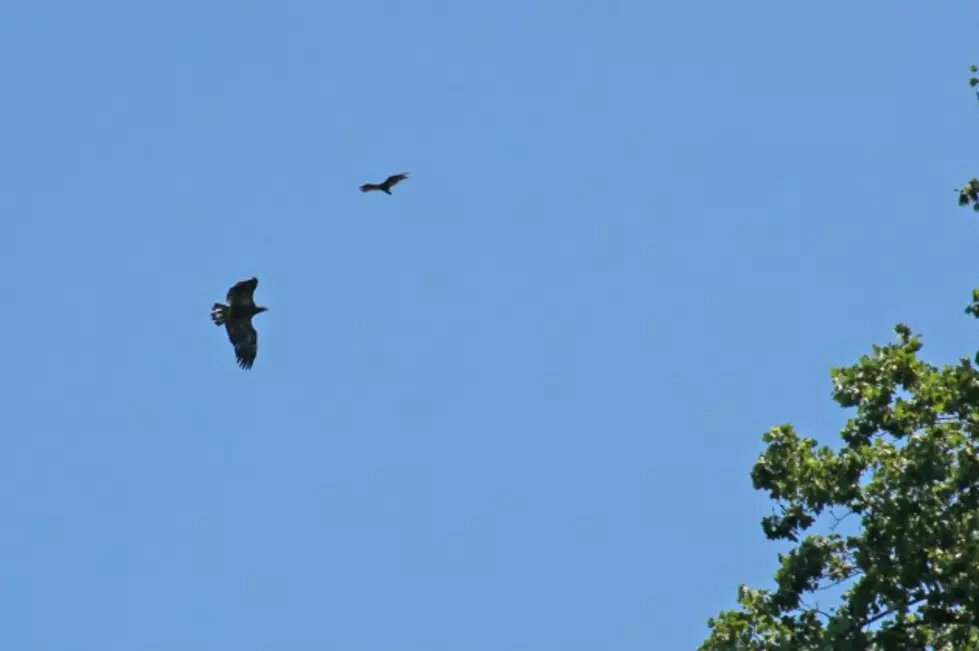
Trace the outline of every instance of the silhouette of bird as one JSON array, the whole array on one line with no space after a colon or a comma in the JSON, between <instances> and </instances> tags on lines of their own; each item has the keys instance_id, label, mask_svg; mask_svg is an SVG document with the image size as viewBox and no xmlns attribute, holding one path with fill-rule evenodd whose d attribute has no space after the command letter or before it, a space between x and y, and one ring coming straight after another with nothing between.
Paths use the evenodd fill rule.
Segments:
<instances>
[{"instance_id":1,"label":"silhouette of bird","mask_svg":"<svg viewBox=\"0 0 979 651\"><path fill-rule=\"evenodd\" d=\"M267 311L266 307L256 306L253 295L258 285L258 278L253 278L236 283L228 290L226 298L228 304L214 303L212 308L211 317L216 326L225 325L230 342L233 344L238 365L246 370L251 368L257 356L257 333L252 324L252 316Z\"/></svg>"},{"instance_id":2,"label":"silhouette of bird","mask_svg":"<svg viewBox=\"0 0 979 651\"><path fill-rule=\"evenodd\" d=\"M395 185L407 178L408 174L406 172L401 174L391 175L382 184L374 184L368 183L360 186L360 190L363 192L376 191L382 191L390 195L392 194L390 191Z\"/></svg>"}]
</instances>

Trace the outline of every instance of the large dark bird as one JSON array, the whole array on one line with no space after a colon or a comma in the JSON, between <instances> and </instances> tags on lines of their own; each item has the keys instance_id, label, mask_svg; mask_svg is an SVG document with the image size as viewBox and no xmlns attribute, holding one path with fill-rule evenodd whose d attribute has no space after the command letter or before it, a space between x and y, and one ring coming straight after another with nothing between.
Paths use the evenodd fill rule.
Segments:
<instances>
[{"instance_id":1,"label":"large dark bird","mask_svg":"<svg viewBox=\"0 0 979 651\"><path fill-rule=\"evenodd\" d=\"M229 289L226 298L228 305L214 303L211 314L212 321L218 326L225 325L230 342L233 344L238 365L243 369L251 369L257 355L257 333L252 324L252 317L268 309L255 305L253 296L258 284L258 279L254 277L237 283Z\"/></svg>"},{"instance_id":2,"label":"large dark bird","mask_svg":"<svg viewBox=\"0 0 979 651\"><path fill-rule=\"evenodd\" d=\"M376 191L379 190L391 195L390 190L398 183L407 178L408 174L405 173L389 176L382 184L375 184L367 183L359 187L362 192Z\"/></svg>"}]
</instances>

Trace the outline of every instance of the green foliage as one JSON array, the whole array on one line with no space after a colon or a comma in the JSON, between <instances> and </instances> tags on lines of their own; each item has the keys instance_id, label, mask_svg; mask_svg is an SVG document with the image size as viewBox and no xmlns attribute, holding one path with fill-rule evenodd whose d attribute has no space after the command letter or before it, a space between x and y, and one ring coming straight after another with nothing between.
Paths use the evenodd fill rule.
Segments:
<instances>
[{"instance_id":1,"label":"green foliage","mask_svg":"<svg viewBox=\"0 0 979 651\"><path fill-rule=\"evenodd\" d=\"M755 489L768 492L776 507L760 524L767 538L792 544L788 554L779 554L773 589L761 590L742 585L738 592L739 609L723 612L708 621L712 632L700 651L979 651L979 354L938 368L918 358L923 342L906 324L896 325L897 343L876 347L850 367L832 369L834 402L855 412L840 432L841 444L836 451L798 434L790 424L774 428L762 437L767 446L750 473ZM979 179L973 179L960 192L959 203L979 211ZM836 531L839 521L850 516L857 532L847 536ZM979 320L979 293L977 289L965 311ZM825 514L837 518L833 526L825 526ZM969 85L979 85L975 75Z\"/></svg>"},{"instance_id":2,"label":"green foliage","mask_svg":"<svg viewBox=\"0 0 979 651\"><path fill-rule=\"evenodd\" d=\"M712 632L700 651L906 651L916 649L979 650L979 370L968 357L953 365L937 367L920 360L921 340L907 325L897 325L897 343L876 347L852 366L832 370L833 398L841 407L857 411L841 431L842 446L837 452L797 433L791 425L776 427L763 436L767 446L751 473L755 489L766 491L777 505L773 514L763 519L762 528L768 538L795 543L789 554L780 555L774 590L738 589L739 611L727 611L708 621ZM815 532L818 517L836 512L853 517L860 525L857 535ZM836 585L841 594L830 608L808 603ZM979 294L977 290L967 311L979 319Z\"/></svg>"},{"instance_id":3,"label":"green foliage","mask_svg":"<svg viewBox=\"0 0 979 651\"><path fill-rule=\"evenodd\" d=\"M955 190L959 193L958 204L961 206L967 206L971 205L974 211L979 212L979 179L974 178L968 182L964 188Z\"/></svg>"},{"instance_id":4,"label":"green foliage","mask_svg":"<svg viewBox=\"0 0 979 651\"><path fill-rule=\"evenodd\" d=\"M974 211L979 212L979 179L973 178L961 189L955 189L959 193L958 204L961 206L967 206L971 205ZM979 79L975 75L979 70L979 66L973 65L969 69L973 76L969 79L969 83L974 89L979 83Z\"/></svg>"}]
</instances>

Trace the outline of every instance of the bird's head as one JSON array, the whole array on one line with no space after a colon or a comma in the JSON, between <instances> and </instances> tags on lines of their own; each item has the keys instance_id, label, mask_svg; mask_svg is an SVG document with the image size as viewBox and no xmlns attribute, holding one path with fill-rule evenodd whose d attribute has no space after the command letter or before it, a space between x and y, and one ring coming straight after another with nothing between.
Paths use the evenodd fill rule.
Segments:
<instances>
[{"instance_id":1,"label":"bird's head","mask_svg":"<svg viewBox=\"0 0 979 651\"><path fill-rule=\"evenodd\" d=\"M255 310L255 314L257 314L268 311L268 307L256 306Z\"/></svg>"}]
</instances>

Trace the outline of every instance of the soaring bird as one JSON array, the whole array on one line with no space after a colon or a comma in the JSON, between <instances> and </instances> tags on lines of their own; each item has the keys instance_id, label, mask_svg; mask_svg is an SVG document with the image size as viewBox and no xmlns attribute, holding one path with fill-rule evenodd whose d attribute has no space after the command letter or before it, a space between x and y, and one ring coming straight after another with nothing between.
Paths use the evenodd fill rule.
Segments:
<instances>
[{"instance_id":1,"label":"soaring bird","mask_svg":"<svg viewBox=\"0 0 979 651\"><path fill-rule=\"evenodd\" d=\"M253 296L258 284L258 279L254 277L237 283L228 290L226 298L228 304L214 303L211 314L212 321L218 326L224 325L231 343L233 344L238 365L243 369L251 369L257 355L257 333L252 324L252 316L267 311L266 307L256 306Z\"/></svg>"},{"instance_id":2,"label":"soaring bird","mask_svg":"<svg viewBox=\"0 0 979 651\"><path fill-rule=\"evenodd\" d=\"M366 192L379 190L391 195L390 190L398 183L406 179L408 175L406 172L401 174L391 175L382 184L374 184L368 183L360 186L361 192Z\"/></svg>"}]
</instances>

